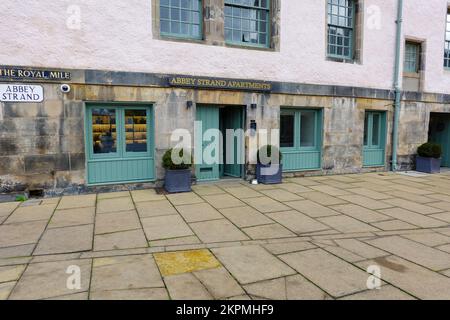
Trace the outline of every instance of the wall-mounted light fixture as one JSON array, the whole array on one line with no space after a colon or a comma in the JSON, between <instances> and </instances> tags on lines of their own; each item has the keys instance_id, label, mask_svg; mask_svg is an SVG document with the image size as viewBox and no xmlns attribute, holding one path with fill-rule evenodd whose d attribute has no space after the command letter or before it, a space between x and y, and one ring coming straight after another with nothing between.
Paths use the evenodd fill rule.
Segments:
<instances>
[{"instance_id":1,"label":"wall-mounted light fixture","mask_svg":"<svg viewBox=\"0 0 450 320\"><path fill-rule=\"evenodd\" d=\"M193 105L193 101L187 101L186 106L187 109L191 109Z\"/></svg>"},{"instance_id":2,"label":"wall-mounted light fixture","mask_svg":"<svg viewBox=\"0 0 450 320\"><path fill-rule=\"evenodd\" d=\"M253 103L250 105L251 109L256 109L257 108L257 104L255 103Z\"/></svg>"}]
</instances>

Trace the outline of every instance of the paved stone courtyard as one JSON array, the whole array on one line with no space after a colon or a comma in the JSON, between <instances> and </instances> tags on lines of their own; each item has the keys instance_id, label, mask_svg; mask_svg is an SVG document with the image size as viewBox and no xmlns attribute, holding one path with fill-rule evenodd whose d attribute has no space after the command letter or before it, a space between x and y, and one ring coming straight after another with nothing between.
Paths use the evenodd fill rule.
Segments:
<instances>
[{"instance_id":1,"label":"paved stone courtyard","mask_svg":"<svg viewBox=\"0 0 450 320\"><path fill-rule=\"evenodd\" d=\"M235 181L193 186L192 193L161 195L149 190L63 197L17 203L0 203L0 299L450 299L450 172L436 175L415 176L389 173L378 173L286 179L282 185L254 185ZM366 283L370 275L366 271L369 266L379 266L383 285L377 290L369 290ZM80 283L67 280L75 275L74 268L80 272Z\"/></svg>"}]
</instances>

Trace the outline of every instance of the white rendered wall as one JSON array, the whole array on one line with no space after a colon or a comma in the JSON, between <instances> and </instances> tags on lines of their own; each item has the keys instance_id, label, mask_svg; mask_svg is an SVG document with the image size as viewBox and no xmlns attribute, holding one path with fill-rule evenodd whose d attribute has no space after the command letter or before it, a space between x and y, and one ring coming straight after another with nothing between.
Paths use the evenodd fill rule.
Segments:
<instances>
[{"instance_id":1,"label":"white rendered wall","mask_svg":"<svg viewBox=\"0 0 450 320\"><path fill-rule=\"evenodd\" d=\"M232 77L319 84L333 84L388 89L392 88L397 0L364 0L364 20L362 65L326 61L326 0L281 0L281 52L276 52L219 47L199 44L154 40L152 36L152 5L150 0L1 0L2 17L0 21L0 64L43 67L112 70ZM450 93L450 72L443 69L443 57L447 0L405 0L404 35L426 41L426 60L425 91ZM73 30L66 26L69 17L68 8L74 5L81 9L81 28Z\"/></svg>"}]
</instances>

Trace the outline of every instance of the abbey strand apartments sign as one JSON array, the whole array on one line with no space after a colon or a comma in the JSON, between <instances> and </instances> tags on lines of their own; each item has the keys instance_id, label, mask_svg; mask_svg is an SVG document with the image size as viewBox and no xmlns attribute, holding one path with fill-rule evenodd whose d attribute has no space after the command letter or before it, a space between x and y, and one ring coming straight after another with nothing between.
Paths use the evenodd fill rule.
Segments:
<instances>
[{"instance_id":1,"label":"abbey strand apartments sign","mask_svg":"<svg viewBox=\"0 0 450 320\"><path fill-rule=\"evenodd\" d=\"M44 100L44 96L43 87L38 85L11 84L0 84L0 102L41 102Z\"/></svg>"},{"instance_id":2,"label":"abbey strand apartments sign","mask_svg":"<svg viewBox=\"0 0 450 320\"><path fill-rule=\"evenodd\" d=\"M225 79L217 78L195 77L185 76L175 76L168 78L168 85L175 87L183 87L212 89L235 90L254 91L267 92L272 90L272 83L262 81L244 80Z\"/></svg>"},{"instance_id":3,"label":"abbey strand apartments sign","mask_svg":"<svg viewBox=\"0 0 450 320\"><path fill-rule=\"evenodd\" d=\"M5 67L0 67L0 81L4 79L7 80L23 80L46 81L67 81L71 79L71 74L70 72L55 70L35 70L27 68Z\"/></svg>"}]
</instances>

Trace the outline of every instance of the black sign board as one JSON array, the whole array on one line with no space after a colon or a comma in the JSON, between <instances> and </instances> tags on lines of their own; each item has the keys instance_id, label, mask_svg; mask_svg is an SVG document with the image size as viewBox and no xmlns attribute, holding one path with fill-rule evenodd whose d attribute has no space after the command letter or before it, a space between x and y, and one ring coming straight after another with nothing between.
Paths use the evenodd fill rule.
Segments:
<instances>
[{"instance_id":1,"label":"black sign board","mask_svg":"<svg viewBox=\"0 0 450 320\"><path fill-rule=\"evenodd\" d=\"M7 80L28 80L51 81L67 81L71 79L71 73L69 72L57 70L35 70L27 68L7 67L0 67L0 80L4 79Z\"/></svg>"},{"instance_id":2,"label":"black sign board","mask_svg":"<svg viewBox=\"0 0 450 320\"><path fill-rule=\"evenodd\" d=\"M230 79L218 78L196 77L188 76L174 76L168 78L168 82L169 86L178 87L183 87L212 89L233 90L251 91L266 92L270 92L272 89L272 83L263 81L243 80Z\"/></svg>"}]
</instances>

